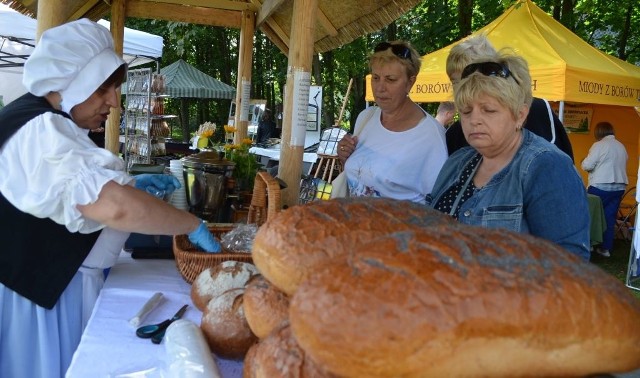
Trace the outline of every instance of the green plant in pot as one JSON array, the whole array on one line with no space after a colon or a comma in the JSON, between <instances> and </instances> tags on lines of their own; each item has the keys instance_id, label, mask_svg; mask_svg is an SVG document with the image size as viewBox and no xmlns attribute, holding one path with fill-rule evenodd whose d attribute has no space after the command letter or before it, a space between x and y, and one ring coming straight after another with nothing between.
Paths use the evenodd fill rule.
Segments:
<instances>
[{"instance_id":1,"label":"green plant in pot","mask_svg":"<svg viewBox=\"0 0 640 378\"><path fill-rule=\"evenodd\" d=\"M249 192L253 191L255 177L260 167L255 154L249 152L252 142L251 138L246 138L239 144L224 144L225 157L236 164L233 171L233 177L236 182L236 187L239 192Z\"/></svg>"}]
</instances>

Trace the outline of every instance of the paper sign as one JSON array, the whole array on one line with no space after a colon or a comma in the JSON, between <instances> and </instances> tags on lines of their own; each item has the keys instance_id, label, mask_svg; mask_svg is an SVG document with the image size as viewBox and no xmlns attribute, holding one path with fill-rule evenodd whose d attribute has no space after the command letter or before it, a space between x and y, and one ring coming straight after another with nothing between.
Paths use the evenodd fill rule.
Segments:
<instances>
[{"instance_id":1,"label":"paper sign","mask_svg":"<svg viewBox=\"0 0 640 378\"><path fill-rule=\"evenodd\" d=\"M307 121L309 94L311 77L311 73L302 71L294 71L292 119L292 130L290 144L292 146L304 146L307 127Z\"/></svg>"}]
</instances>

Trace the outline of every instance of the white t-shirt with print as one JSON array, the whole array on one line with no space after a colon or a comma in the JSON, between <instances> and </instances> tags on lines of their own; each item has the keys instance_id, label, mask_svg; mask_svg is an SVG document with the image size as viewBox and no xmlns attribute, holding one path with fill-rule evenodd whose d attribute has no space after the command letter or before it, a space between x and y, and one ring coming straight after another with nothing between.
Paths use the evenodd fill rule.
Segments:
<instances>
[{"instance_id":1,"label":"white t-shirt with print","mask_svg":"<svg viewBox=\"0 0 640 378\"><path fill-rule=\"evenodd\" d=\"M362 112L358 117L356 131L363 126L364 128L358 136L358 143L354 152L347 160L345 165L350 196L362 196L383 197L424 203L425 196L430 193L440 170L448 156L445 137L445 129L428 113L414 128L401 132L389 131L380 122L381 111L377 106ZM367 125L360 124L368 118ZM374 112L370 118L368 112Z\"/></svg>"}]
</instances>

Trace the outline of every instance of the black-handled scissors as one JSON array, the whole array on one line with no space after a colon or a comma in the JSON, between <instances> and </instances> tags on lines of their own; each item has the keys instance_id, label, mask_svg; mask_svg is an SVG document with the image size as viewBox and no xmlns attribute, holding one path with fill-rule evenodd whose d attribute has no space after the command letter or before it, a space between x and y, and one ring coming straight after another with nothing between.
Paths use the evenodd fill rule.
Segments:
<instances>
[{"instance_id":1,"label":"black-handled scissors","mask_svg":"<svg viewBox=\"0 0 640 378\"><path fill-rule=\"evenodd\" d=\"M139 327L136 331L136 335L141 338L151 338L151 340L154 344L158 344L161 342L167 328L170 324L176 320L180 319L187 309L188 305L184 305L179 309L173 317L162 322L157 324L147 325Z\"/></svg>"}]
</instances>

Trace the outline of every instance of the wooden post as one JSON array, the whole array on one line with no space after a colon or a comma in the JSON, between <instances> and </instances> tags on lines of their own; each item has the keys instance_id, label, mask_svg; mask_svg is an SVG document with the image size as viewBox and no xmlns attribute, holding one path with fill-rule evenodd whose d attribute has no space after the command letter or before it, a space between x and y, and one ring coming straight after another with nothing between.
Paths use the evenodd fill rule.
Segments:
<instances>
[{"instance_id":1,"label":"wooden post","mask_svg":"<svg viewBox=\"0 0 640 378\"><path fill-rule=\"evenodd\" d=\"M36 40L37 41L45 30L55 27L67 22L69 17L73 11L71 8L75 3L63 0L41 0L37 2L37 17Z\"/></svg>"},{"instance_id":2,"label":"wooden post","mask_svg":"<svg viewBox=\"0 0 640 378\"><path fill-rule=\"evenodd\" d=\"M250 99L252 66L253 39L255 31L255 14L250 11L243 11L240 33L240 41L238 63L238 70L236 90L236 112L234 122L236 128L236 132L234 138L234 143L239 144L248 134L248 122Z\"/></svg>"},{"instance_id":3,"label":"wooden post","mask_svg":"<svg viewBox=\"0 0 640 378\"><path fill-rule=\"evenodd\" d=\"M126 18L125 0L112 0L110 28L114 41L114 51L121 56L123 55L124 27L124 23ZM112 108L105 126L105 148L113 153L117 155L119 152L120 146L119 133L121 110L119 105L115 108ZM121 103L121 91L117 91L117 104Z\"/></svg>"},{"instance_id":4,"label":"wooden post","mask_svg":"<svg viewBox=\"0 0 640 378\"><path fill-rule=\"evenodd\" d=\"M285 90L280 159L278 177L287 183L287 188L282 190L282 205L293 206L298 204L304 152L304 139L306 132L306 121L314 44L314 40L318 0L294 0L291 31L291 40L288 58L287 80Z\"/></svg>"}]
</instances>

